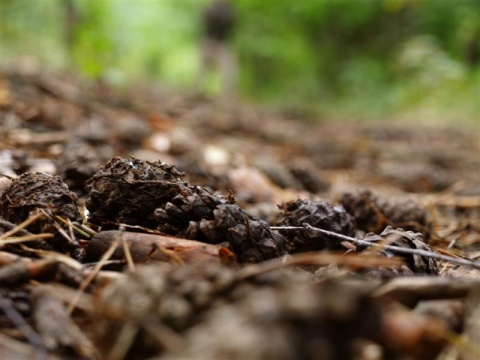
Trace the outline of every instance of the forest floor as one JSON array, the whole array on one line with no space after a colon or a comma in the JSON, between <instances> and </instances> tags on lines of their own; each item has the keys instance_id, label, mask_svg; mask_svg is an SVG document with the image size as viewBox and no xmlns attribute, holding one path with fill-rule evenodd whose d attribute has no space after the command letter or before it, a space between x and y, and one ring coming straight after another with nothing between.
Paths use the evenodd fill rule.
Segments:
<instances>
[{"instance_id":1,"label":"forest floor","mask_svg":"<svg viewBox=\"0 0 480 360\"><path fill-rule=\"evenodd\" d=\"M480 358L480 136L477 129L456 124L427 125L386 121L370 123L301 120L237 101L228 103L179 94L154 86L133 86L122 91L47 72L4 71L0 76L0 358L5 359L324 359L474 359Z\"/></svg>"}]
</instances>

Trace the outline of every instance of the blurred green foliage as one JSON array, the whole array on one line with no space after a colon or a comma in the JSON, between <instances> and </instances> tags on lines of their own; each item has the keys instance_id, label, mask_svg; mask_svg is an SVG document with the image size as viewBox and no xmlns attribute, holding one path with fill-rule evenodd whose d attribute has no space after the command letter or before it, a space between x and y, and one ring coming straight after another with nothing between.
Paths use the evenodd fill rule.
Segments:
<instances>
[{"instance_id":1,"label":"blurred green foliage","mask_svg":"<svg viewBox=\"0 0 480 360\"><path fill-rule=\"evenodd\" d=\"M237 12L238 22L233 43L240 64L239 91L244 97L270 103L289 111L328 116L371 117L419 111L426 116L447 115L468 117L478 122L480 89L480 0L315 0L303 1L281 0L232 0ZM201 33L200 14L207 0L0 0L0 23L1 59L6 61L28 55L52 66L75 69L87 76L121 84L130 80L155 79L183 88L192 88L199 70L198 50ZM67 17L69 5L74 13Z\"/></svg>"}]
</instances>

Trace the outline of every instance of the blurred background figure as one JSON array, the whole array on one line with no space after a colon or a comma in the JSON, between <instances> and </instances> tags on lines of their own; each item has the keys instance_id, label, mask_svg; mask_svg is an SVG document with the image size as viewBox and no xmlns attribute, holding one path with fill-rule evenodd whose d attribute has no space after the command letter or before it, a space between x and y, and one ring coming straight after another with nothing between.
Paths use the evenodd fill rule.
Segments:
<instances>
[{"instance_id":1,"label":"blurred background figure","mask_svg":"<svg viewBox=\"0 0 480 360\"><path fill-rule=\"evenodd\" d=\"M235 26L236 18L234 10L229 0L213 0L207 5L202 14L203 36L201 42L200 57L200 65L197 88L200 93L205 93L210 76L215 70L219 79L220 87L219 97L225 100L230 100L234 97L237 71L236 57L233 49L230 43Z\"/></svg>"}]
</instances>

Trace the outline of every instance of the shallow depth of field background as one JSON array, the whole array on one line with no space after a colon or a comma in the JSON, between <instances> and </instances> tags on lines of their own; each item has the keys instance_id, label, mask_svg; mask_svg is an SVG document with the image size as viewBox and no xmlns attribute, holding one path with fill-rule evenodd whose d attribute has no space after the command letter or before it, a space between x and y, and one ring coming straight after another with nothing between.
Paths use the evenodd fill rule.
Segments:
<instances>
[{"instance_id":1,"label":"shallow depth of field background","mask_svg":"<svg viewBox=\"0 0 480 360\"><path fill-rule=\"evenodd\" d=\"M238 23L232 44L239 60L239 75L238 92L241 98L291 113L313 118L382 119L399 118L430 121L454 121L460 123L478 123L480 114L480 0L320 0L302 1L280 0L232 0L238 15ZM188 92L192 91L199 68L198 50L201 33L200 15L206 0L0 0L0 63L4 65L35 63L49 69L57 69L104 81L115 86L126 87L133 82L153 82ZM213 74L208 81L207 88L211 96L219 95L218 78ZM73 4L76 13L68 20L66 15L67 3Z\"/></svg>"}]
</instances>

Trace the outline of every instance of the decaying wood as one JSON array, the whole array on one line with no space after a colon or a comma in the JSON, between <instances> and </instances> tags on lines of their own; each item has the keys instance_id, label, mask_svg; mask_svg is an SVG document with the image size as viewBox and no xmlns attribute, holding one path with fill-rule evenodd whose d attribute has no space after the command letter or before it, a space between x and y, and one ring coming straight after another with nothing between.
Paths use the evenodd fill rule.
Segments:
<instances>
[{"instance_id":1,"label":"decaying wood","mask_svg":"<svg viewBox=\"0 0 480 360\"><path fill-rule=\"evenodd\" d=\"M190 240L159 235L135 233L114 230L110 231L103 231L92 238L88 247L87 256L87 261L97 261L105 252L116 239L124 239L127 243L134 263L146 263L150 261L172 262L177 263L202 262L230 262L234 261L233 255L227 248L217 245L213 245ZM124 250L120 245L114 252L111 259L125 259Z\"/></svg>"}]
</instances>

